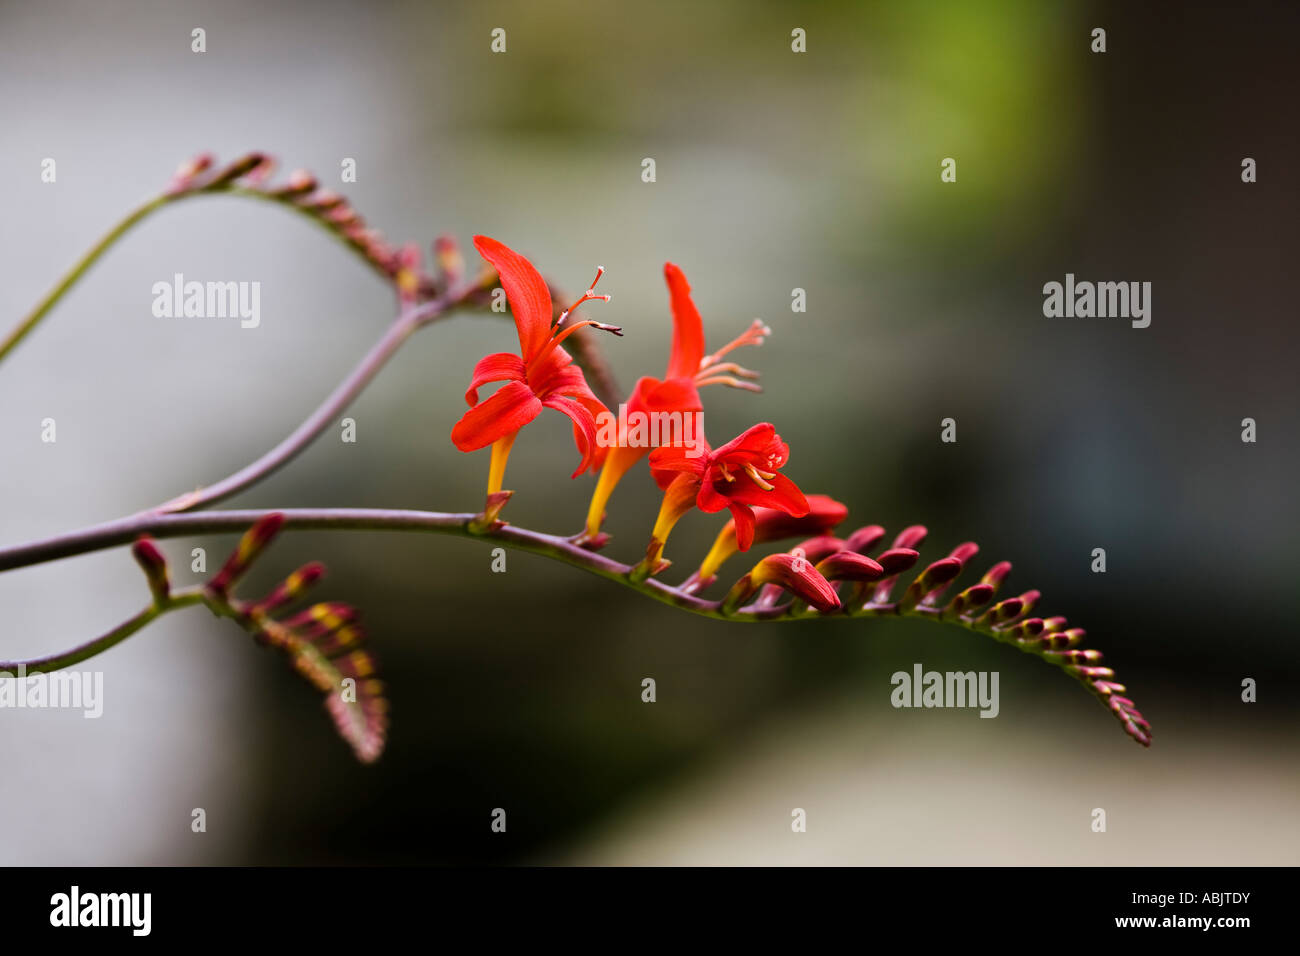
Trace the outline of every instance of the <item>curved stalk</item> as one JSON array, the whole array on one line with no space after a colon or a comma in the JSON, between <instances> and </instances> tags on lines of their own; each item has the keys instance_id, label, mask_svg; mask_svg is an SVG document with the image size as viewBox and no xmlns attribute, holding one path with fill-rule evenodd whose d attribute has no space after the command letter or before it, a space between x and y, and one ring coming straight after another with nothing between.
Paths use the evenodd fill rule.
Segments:
<instances>
[{"instance_id":1,"label":"curved stalk","mask_svg":"<svg viewBox=\"0 0 1300 956\"><path fill-rule=\"evenodd\" d=\"M1039 641L1019 637L1016 627L989 618L981 609L963 615L943 606L909 600L854 602L839 611L822 614L795 600L773 607L760 600L734 610L724 600L707 600L682 588L636 575L634 567L579 547L567 539L505 524L485 532L476 529L477 514L381 509L276 509L139 515L27 545L0 550L0 572L127 544L143 535L165 538L212 533L243 532L271 514L282 515L284 528L304 530L388 530L447 534L484 540L558 560L624 586L654 600L708 618L737 622L806 621L851 617L916 617L953 624L1032 654L1066 672L1095 695L1124 722L1140 718L1126 698L1111 697L1120 685L1098 680L1093 670ZM109 648L145 625L157 615L147 611L105 636L64 654L42 660L48 669L80 661ZM1149 744L1149 736L1125 726L1140 743ZM172 601L190 598L190 592L184 592Z\"/></svg>"},{"instance_id":2,"label":"curved stalk","mask_svg":"<svg viewBox=\"0 0 1300 956\"><path fill-rule=\"evenodd\" d=\"M178 197L163 195L150 200L126 216L87 251L49 292L42 298L28 315L0 341L0 360L4 359L39 323L62 298L112 245L150 214Z\"/></svg>"},{"instance_id":3,"label":"curved stalk","mask_svg":"<svg viewBox=\"0 0 1300 956\"><path fill-rule=\"evenodd\" d=\"M224 194L259 199L293 210L319 225L321 221L284 197L230 183L225 183L199 189L162 194L139 206L114 226L87 251L37 304L0 342L0 362L4 359L41 321L63 297L116 242L153 213L173 203L197 196ZM325 229L345 246L358 254L360 258L376 271L381 271L355 248L329 229Z\"/></svg>"},{"instance_id":4,"label":"curved stalk","mask_svg":"<svg viewBox=\"0 0 1300 956\"><path fill-rule=\"evenodd\" d=\"M465 302L475 290L468 287L407 310L397 319L353 370L310 415L284 440L250 464L216 483L179 496L139 514L160 514L182 512L223 500L256 483L285 465L304 449L330 425L338 414L349 406L417 329L442 317Z\"/></svg>"},{"instance_id":5,"label":"curved stalk","mask_svg":"<svg viewBox=\"0 0 1300 956\"><path fill-rule=\"evenodd\" d=\"M69 667L95 656L124 641L170 610L193 605L201 602L201 596L197 590L180 592L173 595L163 604L153 604L103 635L67 651L44 657L24 661L0 662L0 673L16 674L20 669L26 674L50 672Z\"/></svg>"}]
</instances>

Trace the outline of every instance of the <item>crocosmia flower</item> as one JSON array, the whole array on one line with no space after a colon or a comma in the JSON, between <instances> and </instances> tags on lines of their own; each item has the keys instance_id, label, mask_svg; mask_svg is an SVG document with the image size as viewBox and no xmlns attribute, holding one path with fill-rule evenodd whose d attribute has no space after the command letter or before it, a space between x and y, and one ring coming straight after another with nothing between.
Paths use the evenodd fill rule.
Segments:
<instances>
[{"instance_id":1,"label":"crocosmia flower","mask_svg":"<svg viewBox=\"0 0 1300 956\"><path fill-rule=\"evenodd\" d=\"M650 467L657 484L665 493L643 568L652 572L660 568L659 559L668 536L678 520L694 506L709 514L729 509L735 525L736 544L740 551L747 551L753 543L755 530L755 507L774 509L796 517L808 514L809 504L804 495L790 479L779 473L788 460L789 450L770 423L760 423L714 451L701 440L697 446L665 446L650 454Z\"/></svg>"},{"instance_id":2,"label":"crocosmia flower","mask_svg":"<svg viewBox=\"0 0 1300 956\"><path fill-rule=\"evenodd\" d=\"M610 298L593 294L594 285L552 325L552 301L547 283L528 260L495 239L475 235L474 246L499 274L517 329L521 354L505 352L488 355L476 365L465 398L470 408L452 430L451 438L458 449L468 452L492 445L488 495L500 493L509 452L519 430L538 416L544 408L553 408L573 421L575 443L581 456L575 476L602 463L605 452L596 441L596 416L607 411L588 386L581 370L560 344L577 329L589 325L621 335L617 328L588 320L564 326L564 318L585 300ZM484 385L499 381L506 384L481 402L477 391Z\"/></svg>"},{"instance_id":3,"label":"crocosmia flower","mask_svg":"<svg viewBox=\"0 0 1300 956\"><path fill-rule=\"evenodd\" d=\"M755 391L762 390L753 380L758 374L731 362L722 362L723 356L739 347L762 344L771 329L756 319L743 334L713 354L707 355L702 319L691 297L691 288L680 268L672 263L665 263L664 272L669 291L673 330L668 365L662 380L647 375L637 381L625 406L624 418L628 421L647 420L654 415L664 422L682 423L682 433L664 441L664 429L656 429L660 446L675 440L686 444L703 435L691 435L693 417L702 410L698 388L718 384ZM606 505L615 488L627 471L651 450L651 443L619 440L606 457L596 489L591 500L585 530L576 540L589 546L599 546L603 541L600 531Z\"/></svg>"}]
</instances>

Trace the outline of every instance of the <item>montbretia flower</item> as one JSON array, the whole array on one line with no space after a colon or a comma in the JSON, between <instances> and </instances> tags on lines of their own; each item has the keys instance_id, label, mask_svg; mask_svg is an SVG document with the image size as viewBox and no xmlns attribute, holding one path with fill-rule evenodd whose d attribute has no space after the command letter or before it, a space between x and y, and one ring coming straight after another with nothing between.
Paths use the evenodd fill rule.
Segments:
<instances>
[{"instance_id":1,"label":"montbretia flower","mask_svg":"<svg viewBox=\"0 0 1300 956\"><path fill-rule=\"evenodd\" d=\"M544 408L553 408L573 421L575 442L581 456L573 477L600 464L605 453L596 441L596 416L607 411L588 386L581 370L560 344L580 327L591 326L621 335L619 328L588 320L564 326L564 320L579 304L594 299L610 299L592 292L604 269L599 269L590 289L552 325L552 299L546 282L528 260L496 240L483 236L474 236L475 249L497 270L515 321L520 344L520 355L506 352L485 356L475 367L465 398L470 408L452 430L451 437L456 447L465 452L492 446L488 488L489 497L501 492L509 452L520 429L538 416ZM478 391L483 385L504 380L505 384L492 395L479 402Z\"/></svg>"},{"instance_id":2,"label":"montbretia flower","mask_svg":"<svg viewBox=\"0 0 1300 956\"><path fill-rule=\"evenodd\" d=\"M729 508L735 524L737 547L744 552L754 541L756 522L754 507L770 508L796 517L808 514L809 502L793 482L778 471L788 462L789 450L770 423L759 423L714 451L701 438L695 446L667 446L654 450L649 457L652 475L665 494L646 555L637 573L654 573L666 566L660 560L665 542L678 520L694 507L711 514Z\"/></svg>"},{"instance_id":3,"label":"montbretia flower","mask_svg":"<svg viewBox=\"0 0 1300 956\"><path fill-rule=\"evenodd\" d=\"M678 423L682 433L672 438L664 435L668 428L653 430L660 436L659 445L672 441L687 442L696 437L686 433L691 416L703 410L698 389L706 385L721 384L752 391L762 391L754 381L758 373L721 359L736 348L751 345L761 345L771 330L757 318L744 333L715 353L706 356L702 319L690 295L691 288L680 268L671 262L664 265L664 274L669 290L673 329L668 365L662 380L647 375L637 381L626 403L627 420ZM575 541L588 547L599 548L607 538L600 533L607 502L621 479L653 447L648 443L627 443L621 435L606 457L590 506L584 531Z\"/></svg>"}]
</instances>

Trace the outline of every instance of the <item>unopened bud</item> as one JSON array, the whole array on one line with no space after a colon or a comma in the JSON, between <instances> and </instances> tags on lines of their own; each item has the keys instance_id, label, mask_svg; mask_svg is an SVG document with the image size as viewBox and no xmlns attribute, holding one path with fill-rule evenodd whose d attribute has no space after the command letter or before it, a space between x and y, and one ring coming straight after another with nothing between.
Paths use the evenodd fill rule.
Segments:
<instances>
[{"instance_id":1,"label":"unopened bud","mask_svg":"<svg viewBox=\"0 0 1300 956\"><path fill-rule=\"evenodd\" d=\"M132 554L144 573L156 607L166 603L170 595L169 577L165 557L151 538L141 537L132 545Z\"/></svg>"}]
</instances>

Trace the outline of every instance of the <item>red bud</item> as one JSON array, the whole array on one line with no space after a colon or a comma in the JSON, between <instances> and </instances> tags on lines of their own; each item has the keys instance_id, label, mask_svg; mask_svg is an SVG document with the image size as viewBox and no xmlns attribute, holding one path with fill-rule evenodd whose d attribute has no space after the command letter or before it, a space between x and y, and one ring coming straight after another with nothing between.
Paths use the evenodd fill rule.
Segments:
<instances>
[{"instance_id":1,"label":"red bud","mask_svg":"<svg viewBox=\"0 0 1300 956\"><path fill-rule=\"evenodd\" d=\"M879 525L870 525L858 529L851 534L845 543L845 549L864 554L875 546L885 535L885 529Z\"/></svg>"},{"instance_id":2,"label":"red bud","mask_svg":"<svg viewBox=\"0 0 1300 956\"><path fill-rule=\"evenodd\" d=\"M788 554L775 554L764 558L746 575L740 579L723 600L720 610L724 613L732 613L749 597L764 584L776 584L790 591L816 609L823 612L837 610L841 605L834 587L805 559Z\"/></svg>"},{"instance_id":3,"label":"red bud","mask_svg":"<svg viewBox=\"0 0 1300 956\"><path fill-rule=\"evenodd\" d=\"M863 582L880 580L885 572L881 565L872 559L852 551L841 550L819 561L816 566L817 571L829 581L844 580Z\"/></svg>"},{"instance_id":4,"label":"red bud","mask_svg":"<svg viewBox=\"0 0 1300 956\"><path fill-rule=\"evenodd\" d=\"M132 546L132 554L144 573L154 600L155 605L163 605L170 597L170 586L165 558L152 539L146 536L138 539Z\"/></svg>"},{"instance_id":5,"label":"red bud","mask_svg":"<svg viewBox=\"0 0 1300 956\"><path fill-rule=\"evenodd\" d=\"M209 589L219 594L226 594L277 535L285 520L284 514L273 511L257 521L241 538L236 548L223 567L208 585Z\"/></svg>"}]
</instances>

